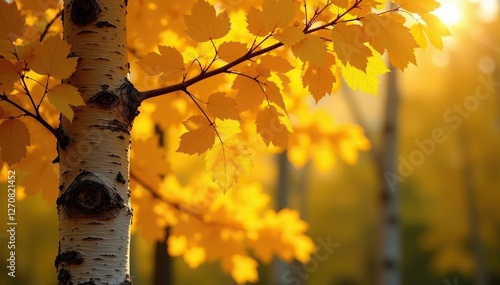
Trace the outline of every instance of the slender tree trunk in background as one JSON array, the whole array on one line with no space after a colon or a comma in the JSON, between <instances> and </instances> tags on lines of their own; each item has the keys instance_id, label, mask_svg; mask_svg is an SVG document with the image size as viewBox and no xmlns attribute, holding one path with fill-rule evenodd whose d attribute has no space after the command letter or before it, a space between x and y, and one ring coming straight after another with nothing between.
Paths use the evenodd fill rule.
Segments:
<instances>
[{"instance_id":1,"label":"slender tree trunk in background","mask_svg":"<svg viewBox=\"0 0 500 285\"><path fill-rule=\"evenodd\" d=\"M131 284L129 272L129 248L132 211L129 200L129 165L130 131L139 103L138 93L127 80L128 70L126 43L126 0L64 0L63 36L71 46L71 55L79 58L77 69L66 82L78 88L87 106L74 108L75 114L72 124L65 117L61 118L60 131L67 137L67 141L59 142L58 147L60 158L60 192L57 202L60 228L59 249L56 264L58 275L58 284Z\"/></svg>"},{"instance_id":2,"label":"slender tree trunk in background","mask_svg":"<svg viewBox=\"0 0 500 285\"><path fill-rule=\"evenodd\" d=\"M462 136L460 143L461 152L463 157L462 164L462 176L464 180L464 185L466 193L467 201L468 220L469 224L471 238L471 242L475 263L475 285L488 285L488 279L485 260L484 257L484 253L481 241L479 229L479 216L477 204L476 193L474 192L473 171L472 162L468 154L468 143L466 137Z\"/></svg>"},{"instance_id":3,"label":"slender tree trunk in background","mask_svg":"<svg viewBox=\"0 0 500 285\"><path fill-rule=\"evenodd\" d=\"M173 271L172 269L173 265L173 261L172 257L168 254L167 249L167 240L170 234L170 228L167 227L165 230L166 234L165 235L165 240L155 243L154 264L154 278L153 285L169 285L173 284Z\"/></svg>"},{"instance_id":4,"label":"slender tree trunk in background","mask_svg":"<svg viewBox=\"0 0 500 285\"><path fill-rule=\"evenodd\" d=\"M400 234L399 192L397 182L394 178L398 172L396 161L398 152L397 148L398 138L398 115L399 99L397 83L397 79L398 71L392 67L387 80L387 95L385 109L385 116L383 124L383 139L382 146L378 160L380 164L379 168L380 194L379 192L380 226L380 243L378 263L379 263L379 285L397 285L401 284L401 279Z\"/></svg>"},{"instance_id":5,"label":"slender tree trunk in background","mask_svg":"<svg viewBox=\"0 0 500 285\"><path fill-rule=\"evenodd\" d=\"M287 151L277 155L278 163L278 178L276 198L276 210L278 211L288 206L288 196L290 187L289 183L290 179L289 174L289 164L287 156ZM275 257L273 263L272 262L271 284L279 285L284 284L283 277L282 277L285 272L289 267L287 263Z\"/></svg>"}]
</instances>

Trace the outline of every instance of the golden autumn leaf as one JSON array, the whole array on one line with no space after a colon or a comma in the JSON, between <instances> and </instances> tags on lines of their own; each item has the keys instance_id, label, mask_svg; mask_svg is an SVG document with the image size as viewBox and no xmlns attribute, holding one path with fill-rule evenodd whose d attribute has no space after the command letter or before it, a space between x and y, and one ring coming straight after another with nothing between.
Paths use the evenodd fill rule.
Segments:
<instances>
[{"instance_id":1,"label":"golden autumn leaf","mask_svg":"<svg viewBox=\"0 0 500 285\"><path fill-rule=\"evenodd\" d=\"M20 73L22 70L22 66L20 65L16 65L9 60L0 58L0 92L11 93L9 92L13 90L13 86L16 81L20 79Z\"/></svg>"},{"instance_id":2,"label":"golden autumn leaf","mask_svg":"<svg viewBox=\"0 0 500 285\"><path fill-rule=\"evenodd\" d=\"M238 91L235 96L235 101L236 101L238 110L242 111L259 106L265 98L265 95L263 91L263 86L256 80L262 80L260 77L267 78L266 74L262 75L261 71L256 66L252 65L253 66L247 66L244 68L242 73L246 75L238 75L234 81L231 89L239 90Z\"/></svg>"},{"instance_id":3,"label":"golden autumn leaf","mask_svg":"<svg viewBox=\"0 0 500 285\"><path fill-rule=\"evenodd\" d=\"M255 8L256 7L251 7L247 14L247 28L250 33L257 36L264 36L269 33L264 25L261 20L262 11Z\"/></svg>"},{"instance_id":4,"label":"golden autumn leaf","mask_svg":"<svg viewBox=\"0 0 500 285\"><path fill-rule=\"evenodd\" d=\"M260 19L268 32L270 32L278 28L284 28L293 20L294 16L294 5L292 0L264 0L262 6L262 13Z\"/></svg>"},{"instance_id":5,"label":"golden autumn leaf","mask_svg":"<svg viewBox=\"0 0 500 285\"><path fill-rule=\"evenodd\" d=\"M197 153L199 155L205 152L213 146L215 139L216 133L214 128L210 122L203 116L196 115L198 116L193 116L183 123L188 131L182 135L179 147L176 151L192 155Z\"/></svg>"},{"instance_id":6,"label":"golden autumn leaf","mask_svg":"<svg viewBox=\"0 0 500 285\"><path fill-rule=\"evenodd\" d=\"M333 84L337 81L333 73L332 68L335 63L335 59L332 54L327 54L327 59L324 65L320 67L307 63L303 64L303 69L302 82L304 87L308 87L309 92L311 93L317 102L327 94L331 93L333 88Z\"/></svg>"},{"instance_id":7,"label":"golden autumn leaf","mask_svg":"<svg viewBox=\"0 0 500 285\"><path fill-rule=\"evenodd\" d=\"M285 73L293 69L294 68L286 58L280 56L276 56L267 54L260 58L260 62L263 66L267 67L272 71L273 71L281 73Z\"/></svg>"},{"instance_id":8,"label":"golden autumn leaf","mask_svg":"<svg viewBox=\"0 0 500 285\"><path fill-rule=\"evenodd\" d=\"M436 9L440 7L440 5L438 1L434 0L421 0L417 1L411 0L396 0L392 1L399 5L403 9L409 12L421 14L425 14L435 10Z\"/></svg>"},{"instance_id":9,"label":"golden autumn leaf","mask_svg":"<svg viewBox=\"0 0 500 285\"><path fill-rule=\"evenodd\" d=\"M219 46L218 53L219 58L227 62L230 62L244 55L248 52L247 46L245 43L233 42L224 42Z\"/></svg>"},{"instance_id":10,"label":"golden autumn leaf","mask_svg":"<svg viewBox=\"0 0 500 285\"><path fill-rule=\"evenodd\" d=\"M206 168L212 170L212 178L225 192L236 183L239 175L247 174L251 166L251 159L250 154L241 141L233 138L225 140L222 144L219 142L208 151L205 158L206 164Z\"/></svg>"},{"instance_id":11,"label":"golden autumn leaf","mask_svg":"<svg viewBox=\"0 0 500 285\"><path fill-rule=\"evenodd\" d=\"M181 79L184 72L184 63L183 58L180 52L176 49L172 47L158 45L159 54L152 52L148 54L144 57L138 61L139 66L147 73L150 75L156 75L161 74L158 82L172 82Z\"/></svg>"},{"instance_id":12,"label":"golden autumn leaf","mask_svg":"<svg viewBox=\"0 0 500 285\"><path fill-rule=\"evenodd\" d=\"M235 99L225 96L225 94L221 92L217 92L209 96L207 103L207 110L209 114L217 118L222 119L227 119L240 120L240 116L238 111L237 111Z\"/></svg>"},{"instance_id":13,"label":"golden autumn leaf","mask_svg":"<svg viewBox=\"0 0 500 285\"><path fill-rule=\"evenodd\" d=\"M442 21L436 16L432 14L422 14L421 19L427 24L420 26L433 46L439 49L443 49L443 37L451 35L450 31ZM414 37L416 35L413 33Z\"/></svg>"},{"instance_id":14,"label":"golden autumn leaf","mask_svg":"<svg viewBox=\"0 0 500 285\"><path fill-rule=\"evenodd\" d=\"M218 39L226 35L230 29L230 23L228 13L224 12L217 15L214 6L203 0L198 0L191 11L191 15L185 15L184 17L187 28L186 33L189 36L195 41L202 42Z\"/></svg>"},{"instance_id":15,"label":"golden autumn leaf","mask_svg":"<svg viewBox=\"0 0 500 285\"><path fill-rule=\"evenodd\" d=\"M345 66L341 64L341 70L342 76L349 87L353 90L358 89L363 92L375 95L378 95L379 76L386 73L390 71L386 66L381 56L378 53L373 56L368 58L368 64L365 72L358 69L348 64Z\"/></svg>"},{"instance_id":16,"label":"golden autumn leaf","mask_svg":"<svg viewBox=\"0 0 500 285\"><path fill-rule=\"evenodd\" d=\"M296 44L303 40L306 36L303 32L299 27L291 26L287 26L287 27L278 29L273 35L274 37L282 43L286 45L290 45L291 46Z\"/></svg>"},{"instance_id":17,"label":"golden autumn leaf","mask_svg":"<svg viewBox=\"0 0 500 285\"><path fill-rule=\"evenodd\" d=\"M68 119L71 121L73 120L74 113L70 105L75 106L81 106L85 104L77 88L71 85L67 84L58 84L50 89L47 93L47 97L50 103L60 112Z\"/></svg>"},{"instance_id":18,"label":"golden autumn leaf","mask_svg":"<svg viewBox=\"0 0 500 285\"><path fill-rule=\"evenodd\" d=\"M76 57L68 57L70 50L70 46L58 36L52 36L47 38L40 44L36 44L33 49L33 52L26 59L29 67L38 74L49 75L57 79L64 79L70 76L76 68L77 61Z\"/></svg>"},{"instance_id":19,"label":"golden autumn leaf","mask_svg":"<svg viewBox=\"0 0 500 285\"><path fill-rule=\"evenodd\" d=\"M416 59L414 51L418 46L410 31L411 30L404 25L404 18L399 15L384 15L368 14L365 17L363 26L366 34L370 37L370 45L381 54L386 50L387 50L391 64L403 70L407 67L408 63L416 64ZM372 30L374 26L379 28L374 33Z\"/></svg>"},{"instance_id":20,"label":"golden autumn leaf","mask_svg":"<svg viewBox=\"0 0 500 285\"><path fill-rule=\"evenodd\" d=\"M338 23L331 32L331 37L334 50L339 60L345 65L348 63L352 66L361 70L366 71L367 62L367 58L372 55L370 48L364 44L367 40L367 36L360 25L349 25L346 23Z\"/></svg>"},{"instance_id":21,"label":"golden autumn leaf","mask_svg":"<svg viewBox=\"0 0 500 285\"><path fill-rule=\"evenodd\" d=\"M327 51L326 45L320 37L311 34L307 34L303 40L296 44L292 46L292 50L294 55L299 58L303 62L309 62L317 66L321 66L324 64Z\"/></svg>"},{"instance_id":22,"label":"golden autumn leaf","mask_svg":"<svg viewBox=\"0 0 500 285\"><path fill-rule=\"evenodd\" d=\"M25 157L27 148L30 144L30 136L29 131L25 124L21 120L17 119L5 119L0 125L0 134L2 134L0 137L0 148L2 160L6 162L10 166L21 161L21 159Z\"/></svg>"},{"instance_id":23,"label":"golden autumn leaf","mask_svg":"<svg viewBox=\"0 0 500 285\"><path fill-rule=\"evenodd\" d=\"M275 107L271 105L265 108L258 113L256 120L256 125L257 131L260 135L266 145L270 143L278 147L287 148L290 132L287 127L282 121L283 114L282 116Z\"/></svg>"},{"instance_id":24,"label":"golden autumn leaf","mask_svg":"<svg viewBox=\"0 0 500 285\"><path fill-rule=\"evenodd\" d=\"M11 42L22 36L26 27L25 22L25 18L20 12L17 8L16 3L8 3L4 1L0 1L0 40L6 39Z\"/></svg>"}]
</instances>

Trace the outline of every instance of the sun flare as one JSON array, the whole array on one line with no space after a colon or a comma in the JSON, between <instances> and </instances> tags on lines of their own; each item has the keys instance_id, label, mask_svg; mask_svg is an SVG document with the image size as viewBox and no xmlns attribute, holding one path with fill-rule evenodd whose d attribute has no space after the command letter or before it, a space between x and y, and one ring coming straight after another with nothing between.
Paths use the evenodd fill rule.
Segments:
<instances>
[{"instance_id":1,"label":"sun flare","mask_svg":"<svg viewBox=\"0 0 500 285\"><path fill-rule=\"evenodd\" d=\"M441 6L433 13L437 16L447 25L452 25L456 24L461 20L462 16L462 14L460 8L456 3L449 2L445 2L441 4Z\"/></svg>"}]
</instances>

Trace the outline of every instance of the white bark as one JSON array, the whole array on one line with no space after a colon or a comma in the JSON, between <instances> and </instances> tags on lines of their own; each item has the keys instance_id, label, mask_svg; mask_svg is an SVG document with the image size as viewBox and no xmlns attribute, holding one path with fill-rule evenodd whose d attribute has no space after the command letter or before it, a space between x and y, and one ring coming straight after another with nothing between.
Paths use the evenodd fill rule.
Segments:
<instances>
[{"instance_id":1,"label":"white bark","mask_svg":"<svg viewBox=\"0 0 500 285\"><path fill-rule=\"evenodd\" d=\"M129 246L132 212L129 200L129 155L131 126L138 104L137 92L127 80L128 67L126 45L126 1L110 0L93 1L89 0L65 0L64 5L64 37L71 46L71 55L79 58L77 69L66 82L77 87L87 105L75 109L75 115L72 123L62 116L60 130L67 140L58 142L60 161L60 194L57 202L60 226L59 253L56 259L56 265L58 272L58 284L131 284L129 277Z\"/></svg>"}]
</instances>

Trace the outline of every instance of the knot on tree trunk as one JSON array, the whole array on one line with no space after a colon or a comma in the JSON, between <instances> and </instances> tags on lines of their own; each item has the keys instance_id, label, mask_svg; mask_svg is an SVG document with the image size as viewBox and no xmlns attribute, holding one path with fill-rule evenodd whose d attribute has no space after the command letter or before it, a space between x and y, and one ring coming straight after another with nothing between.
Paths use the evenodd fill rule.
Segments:
<instances>
[{"instance_id":1,"label":"knot on tree trunk","mask_svg":"<svg viewBox=\"0 0 500 285\"><path fill-rule=\"evenodd\" d=\"M71 21L77 25L81 26L86 25L96 20L101 11L101 9L98 1L94 0L73 0L71 4Z\"/></svg>"},{"instance_id":2,"label":"knot on tree trunk","mask_svg":"<svg viewBox=\"0 0 500 285\"><path fill-rule=\"evenodd\" d=\"M117 214L119 210L125 207L123 199L120 196L115 189L109 187L97 176L93 172L84 171L79 174L69 186L66 192L61 195L57 201L58 208L61 206L66 214L67 215L72 218L111 219Z\"/></svg>"}]
</instances>

